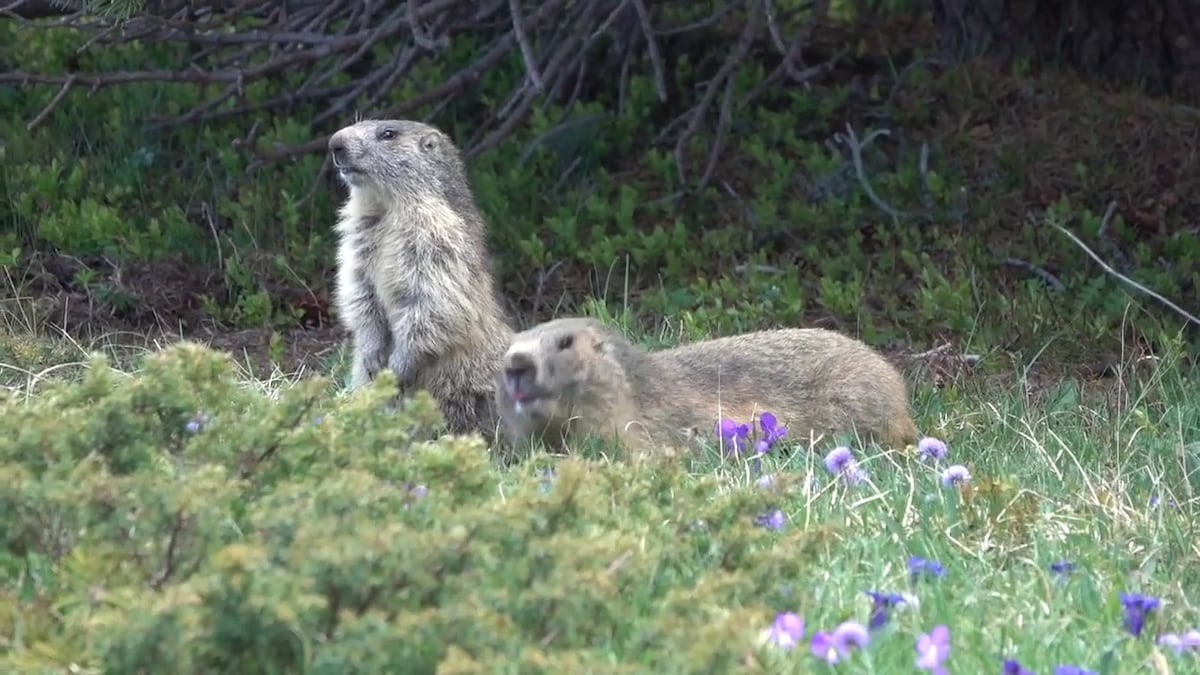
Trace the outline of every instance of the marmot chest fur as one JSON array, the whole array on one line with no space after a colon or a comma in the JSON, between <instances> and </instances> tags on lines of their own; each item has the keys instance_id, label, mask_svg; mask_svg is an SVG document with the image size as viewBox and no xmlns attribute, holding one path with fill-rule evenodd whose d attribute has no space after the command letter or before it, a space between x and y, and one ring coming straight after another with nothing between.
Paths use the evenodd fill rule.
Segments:
<instances>
[{"instance_id":1,"label":"marmot chest fur","mask_svg":"<svg viewBox=\"0 0 1200 675\"><path fill-rule=\"evenodd\" d=\"M824 329L779 329L701 341L659 351L645 352L593 318L567 318L548 321L516 335L504 356L502 371L496 379L496 403L509 442L520 448L537 439L555 449L588 435L616 438L632 449L653 450L655 446L689 447L698 439L715 439L715 428L722 417L745 423L764 412L772 412L794 438L851 431L863 439L898 448L917 441L918 432L910 416L906 382L891 364L861 341Z\"/></svg>"},{"instance_id":2,"label":"marmot chest fur","mask_svg":"<svg viewBox=\"0 0 1200 675\"><path fill-rule=\"evenodd\" d=\"M494 438L496 419L492 384L502 355L512 335L496 289L486 244L486 227L471 190L460 153L449 137L438 129L419 122L399 120L367 120L341 129L329 139L329 150L340 179L349 187L349 196L340 209L336 230L340 237L334 298L339 320L352 336L351 389L371 381L385 366L393 370L403 391L425 388L439 403L451 433L481 432L489 442Z\"/></svg>"}]
</instances>

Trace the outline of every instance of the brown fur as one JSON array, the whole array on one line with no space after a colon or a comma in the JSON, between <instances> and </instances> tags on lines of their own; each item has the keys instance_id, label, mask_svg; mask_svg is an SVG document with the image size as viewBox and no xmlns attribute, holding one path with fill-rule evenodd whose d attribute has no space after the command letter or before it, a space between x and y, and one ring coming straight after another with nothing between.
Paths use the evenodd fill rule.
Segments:
<instances>
[{"instance_id":1,"label":"brown fur","mask_svg":"<svg viewBox=\"0 0 1200 675\"><path fill-rule=\"evenodd\" d=\"M893 366L863 342L825 329L785 329L756 332L696 342L660 351L646 352L594 319L567 318L548 321L516 335L503 358L503 371L496 379L496 403L508 440L518 448L537 438L555 449L589 435L618 439L628 448L645 451L664 446L687 447L698 438L714 440L718 419L728 417L745 424L765 411L774 413L793 439L808 439L810 432L825 434L849 431L894 448L917 442L919 433L910 416L906 382ZM518 406L514 397L531 393L535 397Z\"/></svg>"},{"instance_id":2,"label":"brown fur","mask_svg":"<svg viewBox=\"0 0 1200 675\"><path fill-rule=\"evenodd\" d=\"M451 433L478 431L491 443L497 424L492 382L513 331L505 318L493 278L486 242L486 227L473 196L460 153L446 133L420 122L397 120L367 120L341 129L330 138L329 147L335 167L350 193L340 210L336 230L340 236L335 301L341 323L353 334L352 389L368 383L386 366L395 372L402 392L424 388L438 401Z\"/></svg>"}]
</instances>

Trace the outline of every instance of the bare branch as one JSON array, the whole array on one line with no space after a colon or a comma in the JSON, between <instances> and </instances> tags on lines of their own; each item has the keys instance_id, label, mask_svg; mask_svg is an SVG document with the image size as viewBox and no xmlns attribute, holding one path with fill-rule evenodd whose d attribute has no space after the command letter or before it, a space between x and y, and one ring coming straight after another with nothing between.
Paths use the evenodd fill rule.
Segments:
<instances>
[{"instance_id":1,"label":"bare branch","mask_svg":"<svg viewBox=\"0 0 1200 675\"><path fill-rule=\"evenodd\" d=\"M1050 224L1069 238L1109 274L1130 286L1149 295L1165 305L1182 317L1190 322L1200 326L1200 319L1180 307L1170 300L1117 271L1105 262L1075 235L1051 219ZM1115 212L1116 201L1110 203L1102 222L1102 230Z\"/></svg>"}]
</instances>

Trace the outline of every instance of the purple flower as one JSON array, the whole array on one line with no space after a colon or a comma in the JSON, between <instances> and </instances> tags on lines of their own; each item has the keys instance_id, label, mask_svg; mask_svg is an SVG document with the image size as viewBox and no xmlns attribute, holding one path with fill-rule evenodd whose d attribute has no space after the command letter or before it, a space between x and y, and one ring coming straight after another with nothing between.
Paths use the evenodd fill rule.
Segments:
<instances>
[{"instance_id":1,"label":"purple flower","mask_svg":"<svg viewBox=\"0 0 1200 675\"><path fill-rule=\"evenodd\" d=\"M775 480L774 476L770 474L765 474L760 476L756 481L757 486L765 489L770 487L774 484Z\"/></svg>"},{"instance_id":2,"label":"purple flower","mask_svg":"<svg viewBox=\"0 0 1200 675\"><path fill-rule=\"evenodd\" d=\"M1035 675L1032 671L1024 667L1015 659L1006 659L1003 664L1002 675Z\"/></svg>"},{"instance_id":3,"label":"purple flower","mask_svg":"<svg viewBox=\"0 0 1200 675\"><path fill-rule=\"evenodd\" d=\"M967 468L962 465L952 465L943 471L941 479L944 485L955 485L961 483L968 482L971 476Z\"/></svg>"},{"instance_id":4,"label":"purple flower","mask_svg":"<svg viewBox=\"0 0 1200 675\"><path fill-rule=\"evenodd\" d=\"M716 432L722 441L724 446L730 448L735 452L740 452L744 450L746 445L750 430L750 426L746 424L739 424L730 419L721 419L717 426Z\"/></svg>"},{"instance_id":5,"label":"purple flower","mask_svg":"<svg viewBox=\"0 0 1200 675\"><path fill-rule=\"evenodd\" d=\"M794 612L782 612L777 614L768 634L768 640L774 644L786 650L790 650L797 645L804 636L806 629L804 619Z\"/></svg>"},{"instance_id":6,"label":"purple flower","mask_svg":"<svg viewBox=\"0 0 1200 675\"><path fill-rule=\"evenodd\" d=\"M873 602L868 623L868 629L872 631L883 627L889 619L889 610L899 604L905 602L905 597L897 593L886 593L872 590L865 593L871 597Z\"/></svg>"},{"instance_id":7,"label":"purple flower","mask_svg":"<svg viewBox=\"0 0 1200 675\"><path fill-rule=\"evenodd\" d=\"M832 474L839 474L849 465L854 462L854 458L851 449L845 446L838 446L828 453L824 459L825 466Z\"/></svg>"},{"instance_id":8,"label":"purple flower","mask_svg":"<svg viewBox=\"0 0 1200 675\"><path fill-rule=\"evenodd\" d=\"M185 427L188 432L195 434L202 430L206 426L210 419L210 418L205 412L198 412L186 423Z\"/></svg>"},{"instance_id":9,"label":"purple flower","mask_svg":"<svg viewBox=\"0 0 1200 675\"><path fill-rule=\"evenodd\" d=\"M1184 650L1183 642L1179 635L1172 633L1166 633L1159 636L1155 642L1160 646L1170 648L1178 654L1182 653Z\"/></svg>"},{"instance_id":10,"label":"purple flower","mask_svg":"<svg viewBox=\"0 0 1200 675\"><path fill-rule=\"evenodd\" d=\"M838 476L848 485L856 485L866 479L866 473L859 466L850 448L845 446L839 446L830 451L824 459L825 466L832 473Z\"/></svg>"},{"instance_id":11,"label":"purple flower","mask_svg":"<svg viewBox=\"0 0 1200 675\"><path fill-rule=\"evenodd\" d=\"M1068 575L1076 569L1076 565L1070 561L1064 560L1060 560L1051 563L1048 568L1054 573L1058 575Z\"/></svg>"},{"instance_id":12,"label":"purple flower","mask_svg":"<svg viewBox=\"0 0 1200 675\"><path fill-rule=\"evenodd\" d=\"M1153 495L1149 501L1149 507L1155 507L1159 506L1162 502L1161 496L1157 495ZM1168 503L1171 508L1178 508L1178 504L1176 500L1172 498Z\"/></svg>"},{"instance_id":13,"label":"purple flower","mask_svg":"<svg viewBox=\"0 0 1200 675\"><path fill-rule=\"evenodd\" d=\"M938 624L927 634L923 634L917 638L916 647L917 653L916 666L921 669L928 670L937 675L948 675L948 671L943 664L950 652L950 631L946 625Z\"/></svg>"},{"instance_id":14,"label":"purple flower","mask_svg":"<svg viewBox=\"0 0 1200 675\"><path fill-rule=\"evenodd\" d=\"M786 525L786 518L784 514L781 510L776 509L756 517L754 521L756 525L762 526L772 530L780 530Z\"/></svg>"},{"instance_id":15,"label":"purple flower","mask_svg":"<svg viewBox=\"0 0 1200 675\"><path fill-rule=\"evenodd\" d=\"M768 412L763 412L760 417L759 422L762 432L756 444L756 451L761 454L766 452L787 434L787 427L778 424L776 416L772 413Z\"/></svg>"},{"instance_id":16,"label":"purple flower","mask_svg":"<svg viewBox=\"0 0 1200 675\"><path fill-rule=\"evenodd\" d=\"M919 556L912 556L907 560L907 565L912 583L915 583L923 576L941 577L946 573L941 563L935 560L931 560L925 559Z\"/></svg>"},{"instance_id":17,"label":"purple flower","mask_svg":"<svg viewBox=\"0 0 1200 675\"><path fill-rule=\"evenodd\" d=\"M1191 651L1200 651L1200 630L1193 628L1184 632L1181 637L1181 642L1184 649Z\"/></svg>"},{"instance_id":18,"label":"purple flower","mask_svg":"<svg viewBox=\"0 0 1200 675\"><path fill-rule=\"evenodd\" d=\"M918 446L918 456L923 461L931 461L935 463L944 459L949 451L946 443L938 438L930 437L925 437L920 439Z\"/></svg>"},{"instance_id":19,"label":"purple flower","mask_svg":"<svg viewBox=\"0 0 1200 675\"><path fill-rule=\"evenodd\" d=\"M1160 601L1157 597L1135 594L1118 593L1124 612L1123 623L1127 631L1135 637L1139 637L1142 632L1147 615L1161 605Z\"/></svg>"},{"instance_id":20,"label":"purple flower","mask_svg":"<svg viewBox=\"0 0 1200 675\"><path fill-rule=\"evenodd\" d=\"M843 658L849 655L850 651L855 648L861 649L866 647L869 641L869 635L867 629L857 622L848 621L838 625L832 632L820 631L814 633L810 647L813 654L831 664L838 663Z\"/></svg>"},{"instance_id":21,"label":"purple flower","mask_svg":"<svg viewBox=\"0 0 1200 675\"><path fill-rule=\"evenodd\" d=\"M1076 665L1064 664L1056 667L1052 675L1099 675L1095 672Z\"/></svg>"}]
</instances>

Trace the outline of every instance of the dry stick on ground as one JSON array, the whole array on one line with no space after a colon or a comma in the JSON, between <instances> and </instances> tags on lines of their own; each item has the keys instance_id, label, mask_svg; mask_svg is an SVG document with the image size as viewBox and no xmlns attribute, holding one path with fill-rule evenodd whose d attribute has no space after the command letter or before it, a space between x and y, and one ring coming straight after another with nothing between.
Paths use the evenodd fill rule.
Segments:
<instances>
[{"instance_id":1,"label":"dry stick on ground","mask_svg":"<svg viewBox=\"0 0 1200 675\"><path fill-rule=\"evenodd\" d=\"M1069 238L1108 273L1127 284L1147 294L1163 303L1182 317L1200 327L1200 319L1183 309L1173 302L1160 294L1146 287L1115 270L1097 255L1075 235L1054 221L1048 219L1047 222ZM1117 204L1114 200L1109 205L1102 220L1102 228L1106 227L1116 208Z\"/></svg>"}]
</instances>

